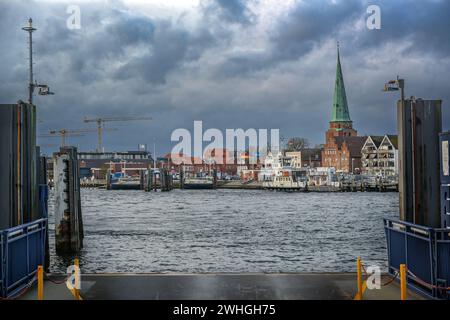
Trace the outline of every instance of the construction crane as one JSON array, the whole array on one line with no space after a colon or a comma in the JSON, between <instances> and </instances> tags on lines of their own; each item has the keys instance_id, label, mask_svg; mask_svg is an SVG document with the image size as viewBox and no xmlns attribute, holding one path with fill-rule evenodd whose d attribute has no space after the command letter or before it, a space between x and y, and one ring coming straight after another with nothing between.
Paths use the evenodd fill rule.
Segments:
<instances>
[{"instance_id":1,"label":"construction crane","mask_svg":"<svg viewBox=\"0 0 450 320\"><path fill-rule=\"evenodd\" d=\"M60 131L51 130L48 134L43 134L38 136L41 138L55 138L60 137L61 139L61 145L59 146L64 147L65 145L66 137L75 137L84 136L83 134L67 130L58 130Z\"/></svg>"},{"instance_id":2,"label":"construction crane","mask_svg":"<svg viewBox=\"0 0 450 320\"><path fill-rule=\"evenodd\" d=\"M103 124L106 122L127 121L149 120L153 120L152 119L151 117L105 117L101 118L90 118L92 119L85 118L84 121L86 123L97 123L97 132L98 136L97 147L97 152L102 152L103 148L103 144L102 140L103 132L104 129Z\"/></svg>"},{"instance_id":3,"label":"construction crane","mask_svg":"<svg viewBox=\"0 0 450 320\"><path fill-rule=\"evenodd\" d=\"M96 130L94 129L88 129L72 130L62 129L60 130L52 130L47 134L41 135L38 137L46 138L61 137L61 147L64 147L66 144L66 137L71 137L78 136L76 137L83 136L85 135L82 133L96 132ZM118 129L116 129L107 129L107 131L114 131Z\"/></svg>"}]
</instances>

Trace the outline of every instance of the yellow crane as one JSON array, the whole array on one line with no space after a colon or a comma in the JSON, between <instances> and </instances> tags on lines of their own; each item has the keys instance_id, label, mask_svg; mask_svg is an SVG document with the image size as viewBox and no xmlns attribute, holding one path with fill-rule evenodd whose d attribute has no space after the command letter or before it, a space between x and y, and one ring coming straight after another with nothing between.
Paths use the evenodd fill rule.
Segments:
<instances>
[{"instance_id":1,"label":"yellow crane","mask_svg":"<svg viewBox=\"0 0 450 320\"><path fill-rule=\"evenodd\" d=\"M97 133L98 137L97 144L97 152L102 152L103 150L103 144L102 140L103 132L104 129L103 124L107 122L126 121L150 120L153 118L149 117L104 117L102 118L85 118L84 121L86 123L97 123Z\"/></svg>"},{"instance_id":2,"label":"yellow crane","mask_svg":"<svg viewBox=\"0 0 450 320\"><path fill-rule=\"evenodd\" d=\"M96 132L96 130L94 129L83 129L75 130L61 129L59 130L50 130L48 134L45 134L38 136L44 138L49 138L60 137L61 139L61 147L64 147L66 144L66 137L83 136L85 135L82 133ZM118 129L116 129L108 129L108 131L114 131Z\"/></svg>"}]
</instances>

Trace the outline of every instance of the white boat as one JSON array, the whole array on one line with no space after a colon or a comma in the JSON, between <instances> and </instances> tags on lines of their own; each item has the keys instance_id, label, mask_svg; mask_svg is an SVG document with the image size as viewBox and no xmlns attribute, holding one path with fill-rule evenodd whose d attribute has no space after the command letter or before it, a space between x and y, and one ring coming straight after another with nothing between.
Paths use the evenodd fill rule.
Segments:
<instances>
[{"instance_id":1,"label":"white boat","mask_svg":"<svg viewBox=\"0 0 450 320\"><path fill-rule=\"evenodd\" d=\"M302 175L305 173L302 171L284 170L275 176L270 180L262 182L265 189L275 190L296 191L300 191L307 190L307 181L306 176Z\"/></svg>"},{"instance_id":2,"label":"white boat","mask_svg":"<svg viewBox=\"0 0 450 320\"><path fill-rule=\"evenodd\" d=\"M211 178L186 178L183 185L184 189L213 189L214 187L214 180Z\"/></svg>"}]
</instances>

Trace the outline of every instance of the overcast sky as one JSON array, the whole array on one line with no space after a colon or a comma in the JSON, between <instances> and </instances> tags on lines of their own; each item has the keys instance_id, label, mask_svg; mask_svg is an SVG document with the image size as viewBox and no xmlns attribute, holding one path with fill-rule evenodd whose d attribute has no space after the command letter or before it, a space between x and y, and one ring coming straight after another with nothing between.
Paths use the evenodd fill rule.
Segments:
<instances>
[{"instance_id":1,"label":"overcast sky","mask_svg":"<svg viewBox=\"0 0 450 320\"><path fill-rule=\"evenodd\" d=\"M381 91L385 82L398 74L406 79L406 94L424 98L443 100L443 128L449 130L450 116L448 105L450 98L450 0L382 1L337 0L333 1L255 0L134 0L120 1L0 0L0 103L12 103L27 97L27 36L22 29L29 17L33 17L35 27L34 40L35 77L40 82L49 84L56 95L34 98L38 109L39 133L45 133L52 129L68 129L95 128L94 124L83 124L84 116L153 116L153 121L107 123L106 127L119 129L105 134L104 145L107 150L135 150L140 142L152 146L155 138L158 155L168 152L175 143L170 142L171 132L177 128L193 129L193 120L202 120L204 128L278 128L284 137L300 136L308 138L312 144L323 143L331 113L336 65L336 41L340 41L342 65L351 118L360 135L396 133L395 93L386 94ZM381 11L381 30L369 30L366 26L368 4L380 5ZM69 142L84 151L96 149L96 133L89 133L85 136L69 138ZM67 6L77 4L81 11L81 30L67 29ZM58 144L60 139L39 139L40 144ZM44 150L48 152L53 149L47 146Z\"/></svg>"}]
</instances>

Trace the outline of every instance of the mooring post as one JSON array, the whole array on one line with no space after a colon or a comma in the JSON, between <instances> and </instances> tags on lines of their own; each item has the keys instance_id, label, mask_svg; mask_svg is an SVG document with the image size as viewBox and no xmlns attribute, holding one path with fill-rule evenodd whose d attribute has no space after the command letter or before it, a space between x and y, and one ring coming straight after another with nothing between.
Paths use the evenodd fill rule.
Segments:
<instances>
[{"instance_id":1,"label":"mooring post","mask_svg":"<svg viewBox=\"0 0 450 320\"><path fill-rule=\"evenodd\" d=\"M165 191L165 172L163 168L161 168L160 171L160 176L159 174L160 180L160 187L161 191Z\"/></svg>"},{"instance_id":2,"label":"mooring post","mask_svg":"<svg viewBox=\"0 0 450 320\"><path fill-rule=\"evenodd\" d=\"M39 265L37 270L38 288L38 300L44 300L44 289L43 266L41 265Z\"/></svg>"},{"instance_id":3,"label":"mooring post","mask_svg":"<svg viewBox=\"0 0 450 320\"><path fill-rule=\"evenodd\" d=\"M54 217L55 215L55 241L56 253L61 254L76 253L82 248L84 235L81 209L80 190L80 183L78 166L77 151L76 147L64 147L57 153L55 153L53 158L54 164L55 198Z\"/></svg>"},{"instance_id":4,"label":"mooring post","mask_svg":"<svg viewBox=\"0 0 450 320\"><path fill-rule=\"evenodd\" d=\"M144 181L145 175L143 170L141 170L139 171L140 185L140 190L145 190L145 179Z\"/></svg>"},{"instance_id":5,"label":"mooring post","mask_svg":"<svg viewBox=\"0 0 450 320\"><path fill-rule=\"evenodd\" d=\"M173 176L171 172L169 170L168 173L168 180L169 184L168 189L169 191L173 190Z\"/></svg>"},{"instance_id":6,"label":"mooring post","mask_svg":"<svg viewBox=\"0 0 450 320\"><path fill-rule=\"evenodd\" d=\"M79 259L77 258L74 259L75 273L75 282L74 295L77 300L80 300L80 297L79 290L81 282L81 278L79 264Z\"/></svg>"},{"instance_id":7,"label":"mooring post","mask_svg":"<svg viewBox=\"0 0 450 320\"><path fill-rule=\"evenodd\" d=\"M400 267L400 282L401 296L401 300L406 300L407 298L407 283L406 272L407 272L405 264L401 264Z\"/></svg>"},{"instance_id":8,"label":"mooring post","mask_svg":"<svg viewBox=\"0 0 450 320\"><path fill-rule=\"evenodd\" d=\"M359 256L357 259L357 296L357 300L362 300L362 268L361 259Z\"/></svg>"},{"instance_id":9,"label":"mooring post","mask_svg":"<svg viewBox=\"0 0 450 320\"><path fill-rule=\"evenodd\" d=\"M151 169L147 169L146 182L146 186L145 191L149 192L150 191L152 190L152 179L153 179L152 175L152 171Z\"/></svg>"},{"instance_id":10,"label":"mooring post","mask_svg":"<svg viewBox=\"0 0 450 320\"><path fill-rule=\"evenodd\" d=\"M111 172L109 168L106 173L106 188L107 190L111 190Z\"/></svg>"},{"instance_id":11,"label":"mooring post","mask_svg":"<svg viewBox=\"0 0 450 320\"><path fill-rule=\"evenodd\" d=\"M180 189L184 189L184 169L183 162L180 167L179 177L180 179Z\"/></svg>"}]
</instances>

